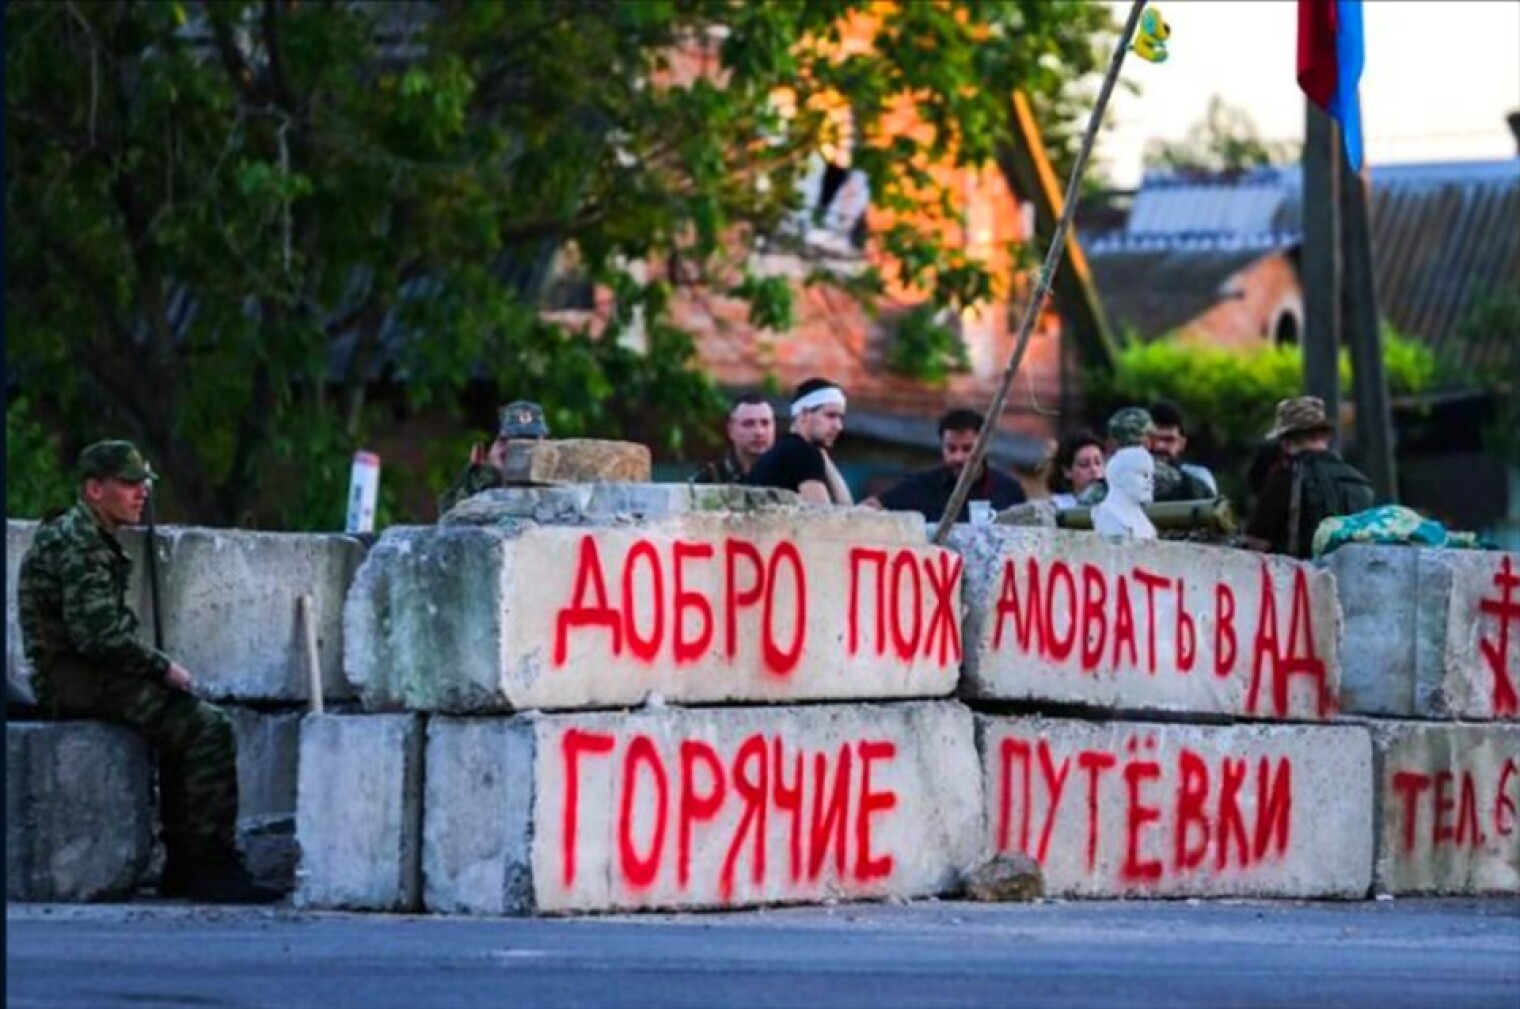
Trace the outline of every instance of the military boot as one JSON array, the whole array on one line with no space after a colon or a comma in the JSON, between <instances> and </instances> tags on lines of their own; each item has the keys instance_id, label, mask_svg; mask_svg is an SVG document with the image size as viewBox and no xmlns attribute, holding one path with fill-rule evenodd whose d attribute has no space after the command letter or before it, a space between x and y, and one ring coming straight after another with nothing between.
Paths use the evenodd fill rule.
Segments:
<instances>
[{"instance_id":1,"label":"military boot","mask_svg":"<svg viewBox=\"0 0 1520 1009\"><path fill-rule=\"evenodd\" d=\"M258 904L279 902L285 898L283 892L256 882L249 873L240 855L234 851L209 852L187 870L188 875L175 880L176 895L185 897L194 902L217 904ZM164 886L160 885L160 893L164 894Z\"/></svg>"}]
</instances>

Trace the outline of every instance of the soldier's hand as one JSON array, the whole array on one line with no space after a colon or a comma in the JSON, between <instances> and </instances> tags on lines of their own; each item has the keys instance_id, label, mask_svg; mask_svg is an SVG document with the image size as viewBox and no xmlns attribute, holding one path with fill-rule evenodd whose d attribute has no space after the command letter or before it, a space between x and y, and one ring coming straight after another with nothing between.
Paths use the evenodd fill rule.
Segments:
<instances>
[{"instance_id":1,"label":"soldier's hand","mask_svg":"<svg viewBox=\"0 0 1520 1009\"><path fill-rule=\"evenodd\" d=\"M183 667L176 663L172 663L164 678L164 682L169 686L185 692L190 692L194 681L190 673Z\"/></svg>"}]
</instances>

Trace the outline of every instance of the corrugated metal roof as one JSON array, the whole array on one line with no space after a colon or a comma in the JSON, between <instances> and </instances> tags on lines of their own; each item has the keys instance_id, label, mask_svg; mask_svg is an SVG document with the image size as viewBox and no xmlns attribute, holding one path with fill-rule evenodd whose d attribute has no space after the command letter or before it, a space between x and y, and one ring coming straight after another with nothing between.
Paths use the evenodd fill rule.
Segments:
<instances>
[{"instance_id":1,"label":"corrugated metal roof","mask_svg":"<svg viewBox=\"0 0 1520 1009\"><path fill-rule=\"evenodd\" d=\"M1099 291L1114 327L1119 331L1132 330L1143 339L1165 334L1202 314L1226 297L1223 289L1230 278L1263 257L1274 254L1282 246L1242 245L1232 249L1216 243L1201 244L1178 241L1162 244L1146 241L1130 245L1114 244L1088 252Z\"/></svg>"},{"instance_id":2,"label":"corrugated metal roof","mask_svg":"<svg viewBox=\"0 0 1520 1009\"><path fill-rule=\"evenodd\" d=\"M1520 158L1491 161L1374 166L1370 173L1371 196L1369 214L1379 309L1394 326L1436 348L1451 350L1466 367L1494 366L1512 352L1508 345L1520 334L1494 333L1458 348L1455 334L1467 310L1487 292L1520 292ZM1142 304L1189 272L1193 278L1182 287L1197 293L1242 268L1241 251L1254 245L1265 250L1297 242L1302 218L1301 170L1295 166L1259 169L1233 179L1206 178L1182 173L1148 172L1123 232L1089 238L1086 244L1105 300L1113 317L1147 320L1140 330L1148 336L1160 331L1149 328L1176 316L1177 310L1153 311Z\"/></svg>"}]
</instances>

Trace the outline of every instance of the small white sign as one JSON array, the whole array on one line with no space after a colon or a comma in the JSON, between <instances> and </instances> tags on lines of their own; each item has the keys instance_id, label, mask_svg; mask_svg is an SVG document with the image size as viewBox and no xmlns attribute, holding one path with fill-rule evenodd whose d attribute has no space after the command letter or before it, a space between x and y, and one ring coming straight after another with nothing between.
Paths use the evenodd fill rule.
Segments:
<instances>
[{"instance_id":1,"label":"small white sign","mask_svg":"<svg viewBox=\"0 0 1520 1009\"><path fill-rule=\"evenodd\" d=\"M349 533L365 533L373 531L380 469L380 457L372 452L360 451L355 453L352 466L345 531Z\"/></svg>"}]
</instances>

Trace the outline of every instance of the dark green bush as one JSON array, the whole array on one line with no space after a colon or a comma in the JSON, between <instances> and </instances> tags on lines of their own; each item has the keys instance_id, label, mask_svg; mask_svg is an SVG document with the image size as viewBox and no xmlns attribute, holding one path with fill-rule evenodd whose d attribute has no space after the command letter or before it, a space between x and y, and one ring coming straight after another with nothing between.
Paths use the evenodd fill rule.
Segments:
<instances>
[{"instance_id":1,"label":"dark green bush","mask_svg":"<svg viewBox=\"0 0 1520 1009\"><path fill-rule=\"evenodd\" d=\"M33 417L28 401L22 396L8 402L6 420L6 517L18 519L37 518L52 510L70 506L76 493L62 457L59 439Z\"/></svg>"},{"instance_id":2,"label":"dark green bush","mask_svg":"<svg viewBox=\"0 0 1520 1009\"><path fill-rule=\"evenodd\" d=\"M1162 339L1151 343L1131 342L1121 350L1113 373L1089 372L1087 376L1088 417L1100 434L1107 417L1120 406L1149 403L1163 398L1175 401L1187 417L1190 440L1189 455L1214 466L1227 492L1239 497L1238 477L1253 449L1271 425L1277 402L1303 392L1303 361L1300 347L1266 347L1247 353ZM1430 392L1448 378L1445 366L1427 346L1384 326L1384 360L1391 396ZM1349 353L1342 352L1339 368L1342 401L1352 397Z\"/></svg>"}]
</instances>

